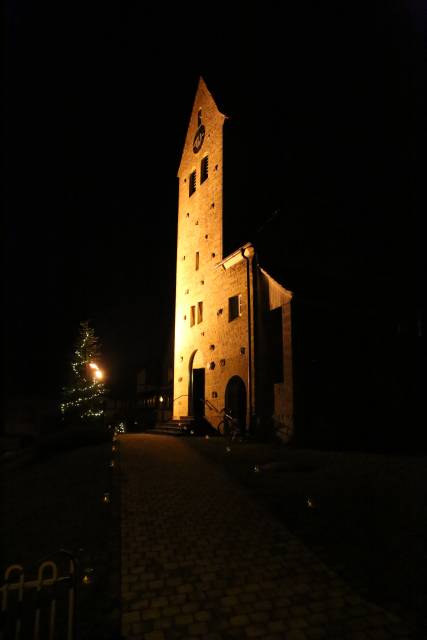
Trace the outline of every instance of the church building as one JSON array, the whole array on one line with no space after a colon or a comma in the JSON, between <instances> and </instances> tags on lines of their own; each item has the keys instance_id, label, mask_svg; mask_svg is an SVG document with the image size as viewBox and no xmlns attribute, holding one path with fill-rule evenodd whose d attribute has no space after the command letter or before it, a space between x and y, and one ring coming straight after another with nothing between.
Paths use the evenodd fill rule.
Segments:
<instances>
[{"instance_id":1,"label":"church building","mask_svg":"<svg viewBox=\"0 0 427 640\"><path fill-rule=\"evenodd\" d=\"M242 432L273 428L283 440L288 441L293 435L294 416L291 318L292 293L267 273L258 262L256 248L249 241L223 256L223 216L233 216L233 211L223 211L223 182L228 179L223 170L223 129L225 117L218 109L204 81L200 77L178 172L179 186L176 285L173 415L177 420L189 416L205 420L216 429L226 412L238 420ZM227 173L234 170L227 165Z\"/></svg>"}]
</instances>

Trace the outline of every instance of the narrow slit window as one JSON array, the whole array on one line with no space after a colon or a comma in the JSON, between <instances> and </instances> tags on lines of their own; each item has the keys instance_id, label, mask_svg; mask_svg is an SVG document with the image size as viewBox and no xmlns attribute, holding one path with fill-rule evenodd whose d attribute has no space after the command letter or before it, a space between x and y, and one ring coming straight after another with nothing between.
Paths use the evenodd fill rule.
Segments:
<instances>
[{"instance_id":1,"label":"narrow slit window","mask_svg":"<svg viewBox=\"0 0 427 640\"><path fill-rule=\"evenodd\" d=\"M194 326L195 322L195 305L192 305L190 309L190 326Z\"/></svg>"},{"instance_id":2,"label":"narrow slit window","mask_svg":"<svg viewBox=\"0 0 427 640\"><path fill-rule=\"evenodd\" d=\"M200 182L203 183L208 177L208 157L207 155L202 158L201 163L201 171Z\"/></svg>"},{"instance_id":3,"label":"narrow slit window","mask_svg":"<svg viewBox=\"0 0 427 640\"><path fill-rule=\"evenodd\" d=\"M196 252L195 257L195 270L199 270L199 252Z\"/></svg>"},{"instance_id":4,"label":"narrow slit window","mask_svg":"<svg viewBox=\"0 0 427 640\"><path fill-rule=\"evenodd\" d=\"M229 298L229 322L241 316L242 312L241 298L241 294L239 294Z\"/></svg>"},{"instance_id":5,"label":"narrow slit window","mask_svg":"<svg viewBox=\"0 0 427 640\"><path fill-rule=\"evenodd\" d=\"M196 190L196 170L195 170L190 174L189 181L189 196L191 196Z\"/></svg>"},{"instance_id":6,"label":"narrow slit window","mask_svg":"<svg viewBox=\"0 0 427 640\"><path fill-rule=\"evenodd\" d=\"M197 313L197 323L201 323L203 320L203 302L201 301L202 302L198 302L197 308L198 306Z\"/></svg>"}]
</instances>

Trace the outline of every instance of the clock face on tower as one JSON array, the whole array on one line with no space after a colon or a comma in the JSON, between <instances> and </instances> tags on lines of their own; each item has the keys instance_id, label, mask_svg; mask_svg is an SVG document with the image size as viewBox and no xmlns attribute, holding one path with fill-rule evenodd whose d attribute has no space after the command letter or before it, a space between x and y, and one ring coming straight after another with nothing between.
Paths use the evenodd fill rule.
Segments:
<instances>
[{"instance_id":1,"label":"clock face on tower","mask_svg":"<svg viewBox=\"0 0 427 640\"><path fill-rule=\"evenodd\" d=\"M196 155L200 150L202 146L205 136L205 128L203 124L201 124L198 128L195 135L193 142L193 151Z\"/></svg>"}]
</instances>

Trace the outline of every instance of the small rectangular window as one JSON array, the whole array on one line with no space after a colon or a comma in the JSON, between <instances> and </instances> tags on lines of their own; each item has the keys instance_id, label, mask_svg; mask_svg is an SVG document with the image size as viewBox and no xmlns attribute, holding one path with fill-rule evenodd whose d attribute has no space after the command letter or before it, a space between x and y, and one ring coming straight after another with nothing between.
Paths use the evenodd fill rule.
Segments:
<instances>
[{"instance_id":1,"label":"small rectangular window","mask_svg":"<svg viewBox=\"0 0 427 640\"><path fill-rule=\"evenodd\" d=\"M199 270L199 252L196 252L195 269L195 270Z\"/></svg>"},{"instance_id":2,"label":"small rectangular window","mask_svg":"<svg viewBox=\"0 0 427 640\"><path fill-rule=\"evenodd\" d=\"M198 309L197 318L197 322L200 323L203 321L203 302L198 302Z\"/></svg>"},{"instance_id":3,"label":"small rectangular window","mask_svg":"<svg viewBox=\"0 0 427 640\"><path fill-rule=\"evenodd\" d=\"M206 156L202 158L201 163L201 171L200 182L203 183L208 177L208 156Z\"/></svg>"},{"instance_id":4,"label":"small rectangular window","mask_svg":"<svg viewBox=\"0 0 427 640\"><path fill-rule=\"evenodd\" d=\"M192 305L190 309L190 326L193 326L195 323L195 305Z\"/></svg>"},{"instance_id":5,"label":"small rectangular window","mask_svg":"<svg viewBox=\"0 0 427 640\"><path fill-rule=\"evenodd\" d=\"M189 181L189 196L190 196L195 192L196 188L196 172L195 170L190 174Z\"/></svg>"},{"instance_id":6,"label":"small rectangular window","mask_svg":"<svg viewBox=\"0 0 427 640\"><path fill-rule=\"evenodd\" d=\"M238 294L238 295L230 297L229 300L229 322L230 322L240 316L242 312L241 307L241 294Z\"/></svg>"}]
</instances>

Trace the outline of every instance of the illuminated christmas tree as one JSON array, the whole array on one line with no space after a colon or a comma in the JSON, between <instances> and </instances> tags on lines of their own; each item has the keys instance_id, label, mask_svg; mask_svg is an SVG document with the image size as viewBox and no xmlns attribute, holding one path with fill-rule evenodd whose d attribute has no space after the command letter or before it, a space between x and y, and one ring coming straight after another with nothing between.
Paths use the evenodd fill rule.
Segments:
<instances>
[{"instance_id":1,"label":"illuminated christmas tree","mask_svg":"<svg viewBox=\"0 0 427 640\"><path fill-rule=\"evenodd\" d=\"M61 405L61 411L64 417L77 418L81 420L97 418L103 416L103 409L105 388L103 381L103 373L98 364L100 356L100 349L99 340L90 326L88 321L81 321L80 326L80 332L76 343L74 355L71 365L72 372L70 384L63 389L63 401Z\"/></svg>"}]
</instances>

